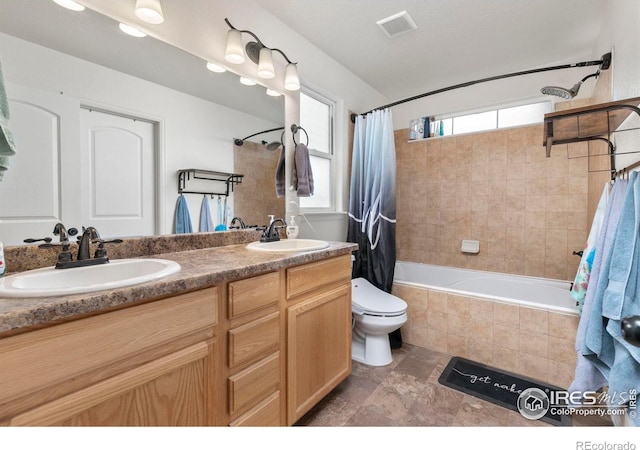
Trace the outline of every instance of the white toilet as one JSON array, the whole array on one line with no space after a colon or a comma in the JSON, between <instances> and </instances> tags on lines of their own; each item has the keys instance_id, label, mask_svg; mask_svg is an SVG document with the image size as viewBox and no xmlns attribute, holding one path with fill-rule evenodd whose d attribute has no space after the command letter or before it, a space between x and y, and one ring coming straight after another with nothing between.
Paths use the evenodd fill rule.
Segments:
<instances>
[{"instance_id":1,"label":"white toilet","mask_svg":"<svg viewBox=\"0 0 640 450\"><path fill-rule=\"evenodd\" d=\"M353 319L352 342L352 359L367 365L376 366L383 366L392 363L392 358L388 334L400 328L407 320L406 310L407 306L406 302L397 297L383 291L374 286L364 278L352 279L352 313Z\"/></svg>"}]
</instances>

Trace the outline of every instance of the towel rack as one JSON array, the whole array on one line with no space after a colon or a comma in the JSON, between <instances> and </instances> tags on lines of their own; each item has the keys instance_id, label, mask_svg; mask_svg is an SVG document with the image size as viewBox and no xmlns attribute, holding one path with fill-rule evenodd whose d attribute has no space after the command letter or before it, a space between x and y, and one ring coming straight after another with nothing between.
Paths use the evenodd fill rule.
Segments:
<instances>
[{"instance_id":1,"label":"towel rack","mask_svg":"<svg viewBox=\"0 0 640 450\"><path fill-rule=\"evenodd\" d=\"M614 177L617 172L615 162L615 155L631 153L640 153L640 151L617 153L615 146L611 140L611 136L614 132L635 130L639 128L631 128L623 130L617 130L633 111L640 117L640 96L623 100L593 105L548 113L544 117L544 135L543 144L546 148L546 156L550 158L552 145L599 140L607 143L609 153L589 156L610 156L610 171Z\"/></svg>"},{"instance_id":2,"label":"towel rack","mask_svg":"<svg viewBox=\"0 0 640 450\"><path fill-rule=\"evenodd\" d=\"M182 169L178 171L178 193L181 194L187 193L196 194L228 196L233 191L234 185L241 183L244 176L245 175L199 169ZM222 188L224 184L224 189L214 190L186 190L187 184L191 179L196 180L203 180L214 183L218 187Z\"/></svg>"},{"instance_id":3,"label":"towel rack","mask_svg":"<svg viewBox=\"0 0 640 450\"><path fill-rule=\"evenodd\" d=\"M306 145L308 146L309 142L309 138L308 134L305 129L300 126L296 125L297 124L292 124L291 126L291 130L293 135L293 139L294 145L297 145L297 141L296 143L295 138L296 133L300 130L303 131L306 137L307 141Z\"/></svg>"}]
</instances>

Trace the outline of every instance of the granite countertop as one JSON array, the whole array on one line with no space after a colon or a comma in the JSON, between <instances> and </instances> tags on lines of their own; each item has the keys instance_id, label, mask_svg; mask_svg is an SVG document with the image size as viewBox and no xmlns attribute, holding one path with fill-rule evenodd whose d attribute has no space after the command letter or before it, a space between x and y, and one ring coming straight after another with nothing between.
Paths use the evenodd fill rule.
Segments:
<instances>
[{"instance_id":1,"label":"granite countertop","mask_svg":"<svg viewBox=\"0 0 640 450\"><path fill-rule=\"evenodd\" d=\"M253 251L246 249L245 244L240 244L153 255L148 257L172 260L178 262L182 268L180 272L168 276L159 280L113 290L106 290L89 293L51 297L19 298L0 298L0 337L33 328L47 325L150 299L171 296L198 289L209 287L224 280L242 278L287 267L325 259L330 257L348 254L357 249L357 244L338 242L331 242L329 247L319 251L282 253Z\"/></svg>"}]
</instances>

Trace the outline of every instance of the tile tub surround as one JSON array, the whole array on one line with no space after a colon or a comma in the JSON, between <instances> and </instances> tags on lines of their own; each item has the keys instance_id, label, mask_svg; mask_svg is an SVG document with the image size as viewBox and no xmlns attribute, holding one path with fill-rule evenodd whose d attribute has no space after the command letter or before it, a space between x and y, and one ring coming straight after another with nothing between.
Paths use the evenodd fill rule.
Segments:
<instances>
[{"instance_id":1,"label":"tile tub surround","mask_svg":"<svg viewBox=\"0 0 640 450\"><path fill-rule=\"evenodd\" d=\"M399 260L565 280L574 279L580 258L572 255L572 251L584 249L590 222L588 216L588 158L568 158L568 154L582 154L587 148L586 143L554 146L551 158L547 158L542 143L543 125L528 126L407 142L407 130L396 130L395 135L397 166L397 256ZM480 253L476 255L463 254L460 249L463 238L480 241Z\"/></svg>"},{"instance_id":2,"label":"tile tub surround","mask_svg":"<svg viewBox=\"0 0 640 450\"><path fill-rule=\"evenodd\" d=\"M408 303L408 321L402 328L403 340L411 344L437 351L474 360L506 370L553 384L566 389L573 379L576 360L574 345L579 319L578 315L553 312L467 296L456 295L437 290L395 284L392 293Z\"/></svg>"},{"instance_id":3,"label":"tile tub surround","mask_svg":"<svg viewBox=\"0 0 640 450\"><path fill-rule=\"evenodd\" d=\"M181 265L181 271L158 280L123 288L57 297L12 298L0 298L0 337L64 321L102 312L109 309L131 305L139 302L162 298L209 287L226 280L243 278L295 265L303 264L341 255L346 255L357 249L357 244L338 242L331 242L327 249L309 252L276 253L270 252L257 252L246 249L246 243L158 254L154 256L175 261ZM183 235L165 237L169 240L176 238L178 242L184 243ZM199 242L199 238L204 237L199 235L184 235L187 241L191 237ZM232 233L202 233L211 235L234 234Z\"/></svg>"}]
</instances>

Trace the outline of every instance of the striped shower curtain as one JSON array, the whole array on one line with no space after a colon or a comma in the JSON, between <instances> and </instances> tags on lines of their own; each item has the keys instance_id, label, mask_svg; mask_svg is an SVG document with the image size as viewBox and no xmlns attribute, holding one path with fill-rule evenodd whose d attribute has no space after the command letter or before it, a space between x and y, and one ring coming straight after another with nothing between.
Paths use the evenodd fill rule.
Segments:
<instances>
[{"instance_id":1,"label":"striped shower curtain","mask_svg":"<svg viewBox=\"0 0 640 450\"><path fill-rule=\"evenodd\" d=\"M391 110L385 109L368 113L366 117L357 116L355 126L352 161L349 209L348 241L359 244L359 249L356 253L352 277L362 277L386 292L391 292L396 258L396 239L395 234L396 212L396 199L395 180L396 170L395 147Z\"/></svg>"}]
</instances>

